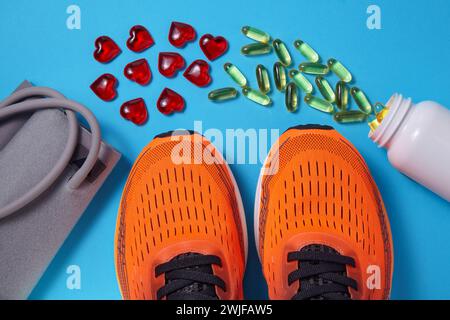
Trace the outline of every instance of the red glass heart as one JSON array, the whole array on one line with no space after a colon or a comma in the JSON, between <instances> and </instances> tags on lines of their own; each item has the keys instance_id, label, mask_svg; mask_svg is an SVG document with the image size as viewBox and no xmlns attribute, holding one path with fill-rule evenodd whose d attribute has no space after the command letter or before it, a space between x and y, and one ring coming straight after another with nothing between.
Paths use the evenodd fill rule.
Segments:
<instances>
[{"instance_id":1,"label":"red glass heart","mask_svg":"<svg viewBox=\"0 0 450 320\"><path fill-rule=\"evenodd\" d=\"M90 86L91 90L101 99L105 101L110 101L114 99L116 97L117 93L116 89L118 82L116 78L111 74L103 74L93 82Z\"/></svg>"},{"instance_id":2,"label":"red glass heart","mask_svg":"<svg viewBox=\"0 0 450 320\"><path fill-rule=\"evenodd\" d=\"M154 40L149 32L144 26L140 25L136 25L131 28L129 33L130 35L129 39L127 41L127 47L131 50L135 52L141 52L149 48L150 47L154 44Z\"/></svg>"},{"instance_id":3,"label":"red glass heart","mask_svg":"<svg viewBox=\"0 0 450 320\"><path fill-rule=\"evenodd\" d=\"M199 43L201 49L204 53L207 58L212 61L216 59L222 55L227 51L228 47L228 43L226 39L221 36L214 37L210 34L206 34L200 38Z\"/></svg>"},{"instance_id":4,"label":"red glass heart","mask_svg":"<svg viewBox=\"0 0 450 320\"><path fill-rule=\"evenodd\" d=\"M168 88L165 88L158 99L157 103L157 107L160 112L166 115L172 114L172 113L176 112L180 112L184 109L185 105L185 103L183 97L176 92Z\"/></svg>"},{"instance_id":5,"label":"red glass heart","mask_svg":"<svg viewBox=\"0 0 450 320\"><path fill-rule=\"evenodd\" d=\"M95 45L94 58L98 61L102 63L107 63L111 61L121 53L121 49L119 47L110 37L106 36L99 36L95 41Z\"/></svg>"},{"instance_id":6,"label":"red glass heart","mask_svg":"<svg viewBox=\"0 0 450 320\"><path fill-rule=\"evenodd\" d=\"M192 26L191 25L179 22L172 22L170 29L168 39L169 37L169 42L176 47L180 48L184 46L188 42L195 40L196 36L196 32Z\"/></svg>"},{"instance_id":7,"label":"red glass heart","mask_svg":"<svg viewBox=\"0 0 450 320\"><path fill-rule=\"evenodd\" d=\"M177 72L185 67L185 61L183 57L179 54L174 52L161 52L160 54L159 52L158 64L158 68L160 73L164 76L169 77L173 77Z\"/></svg>"},{"instance_id":8,"label":"red glass heart","mask_svg":"<svg viewBox=\"0 0 450 320\"><path fill-rule=\"evenodd\" d=\"M123 103L120 109L120 113L123 118L132 122L137 125L143 125L147 120L148 114L145 102L142 98L137 98Z\"/></svg>"},{"instance_id":9,"label":"red glass heart","mask_svg":"<svg viewBox=\"0 0 450 320\"><path fill-rule=\"evenodd\" d=\"M125 77L132 81L136 82L141 85L145 85L149 83L151 79L152 76L149 65L146 59L140 59L135 61L134 61L126 65L124 69L124 73Z\"/></svg>"},{"instance_id":10,"label":"red glass heart","mask_svg":"<svg viewBox=\"0 0 450 320\"><path fill-rule=\"evenodd\" d=\"M209 73L209 66L207 62L203 60L195 60L195 61L191 63L189 67L187 68L183 74L184 77L194 84L200 87L203 87L207 85L211 82L211 77Z\"/></svg>"}]
</instances>

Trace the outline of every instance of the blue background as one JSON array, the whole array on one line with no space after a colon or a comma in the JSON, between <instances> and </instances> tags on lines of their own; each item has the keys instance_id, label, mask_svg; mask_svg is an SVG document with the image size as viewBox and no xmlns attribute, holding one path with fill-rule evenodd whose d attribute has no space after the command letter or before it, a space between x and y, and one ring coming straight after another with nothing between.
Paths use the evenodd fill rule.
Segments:
<instances>
[{"instance_id":1,"label":"blue background","mask_svg":"<svg viewBox=\"0 0 450 320\"><path fill-rule=\"evenodd\" d=\"M324 58L335 57L344 62L355 75L357 85L364 89L373 102L386 101L394 91L410 96L417 102L430 98L450 107L449 75L450 37L448 23L450 4L449 0L417 1L408 0L384 1L347 0L221 1L55 1L15 1L0 2L0 97L5 97L24 79L59 90L69 97L85 104L95 113L102 127L104 139L123 153L123 159L81 219L31 295L32 299L120 299L113 263L113 246L116 216L122 189L134 159L155 134L177 128L192 128L194 120L203 120L203 130L211 128L278 128L281 132L291 126L304 123L332 124L356 146L366 160L383 195L391 222L395 248L395 266L392 299L419 299L450 298L450 249L450 204L399 173L388 163L385 152L367 139L368 128L364 125L336 125L330 116L311 109L302 103L298 112L293 115L285 111L283 94L273 92L274 105L270 108L263 108L243 98L222 104L212 104L206 99L209 89L233 85L222 69L223 62L230 61L237 64L255 86L254 67L261 62L271 69L275 58L274 54L256 58L246 58L239 53L240 47L251 41L240 34L240 28L246 24L258 27L288 43L296 65L303 59L290 45L297 37L309 42ZM157 56L160 51L178 51L190 62L204 57L196 42L179 51L167 42L167 35L171 21L182 21L192 24L199 35L210 33L226 37L230 44L229 53L210 64L214 81L208 89L193 86L179 74L175 79L165 79L157 72ZM266 298L266 288L253 242L253 201L260 165L231 165L243 197L249 228L249 256L245 282L245 293L248 298ZM167 86L182 94L187 102L186 112L167 117L157 112L155 104L161 90ZM149 109L149 122L139 128L119 116L119 107L123 101L143 96ZM101 101L89 89L89 84L104 72L114 73L120 81L118 99L109 103ZM143 56L149 60L154 76L150 86L142 87L123 78L123 67L127 63ZM94 40L101 35L109 35L122 47L123 53L110 64L102 65L92 58ZM129 28L136 24L144 24L157 42L152 48L140 54L128 51L125 45ZM67 290L66 285L66 268L71 264L80 265L82 274L82 290ZM379 4L382 14L382 30L370 30L366 27L367 7L371 4ZM71 3L81 7L81 30L67 30L66 25L66 9Z\"/></svg>"}]
</instances>

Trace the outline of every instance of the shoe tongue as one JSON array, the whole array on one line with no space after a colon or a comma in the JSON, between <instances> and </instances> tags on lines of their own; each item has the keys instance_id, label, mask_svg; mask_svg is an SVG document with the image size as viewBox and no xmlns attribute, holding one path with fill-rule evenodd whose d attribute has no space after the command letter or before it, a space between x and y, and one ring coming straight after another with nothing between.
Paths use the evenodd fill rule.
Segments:
<instances>
[{"instance_id":1,"label":"shoe tongue","mask_svg":"<svg viewBox=\"0 0 450 320\"><path fill-rule=\"evenodd\" d=\"M180 294L188 296L192 293L201 293L205 295L208 295L217 299L218 298L216 294L214 286L195 282L179 290L172 294L170 294L166 297L169 299L175 294L179 296ZM200 265L202 266L188 267L183 270L193 270L209 274L213 274L212 265ZM187 257L198 256L202 256L202 254L194 253L184 253L175 257L170 261L181 260ZM166 283L170 283L171 281L166 279Z\"/></svg>"},{"instance_id":2,"label":"shoe tongue","mask_svg":"<svg viewBox=\"0 0 450 320\"><path fill-rule=\"evenodd\" d=\"M302 290L307 290L317 286L320 286L331 283L331 281L324 279L319 276L313 276L300 281L299 293ZM316 244L312 244L304 247L298 251L303 252L319 252L340 255L337 251L330 247L325 245ZM299 262L298 266L300 267L306 264L313 265L317 265L324 262L314 262ZM346 298L350 298L350 294L347 289L347 293L337 293L341 295ZM311 300L322 300L325 298L319 297ZM341 275L346 275L346 272L342 272Z\"/></svg>"}]
</instances>

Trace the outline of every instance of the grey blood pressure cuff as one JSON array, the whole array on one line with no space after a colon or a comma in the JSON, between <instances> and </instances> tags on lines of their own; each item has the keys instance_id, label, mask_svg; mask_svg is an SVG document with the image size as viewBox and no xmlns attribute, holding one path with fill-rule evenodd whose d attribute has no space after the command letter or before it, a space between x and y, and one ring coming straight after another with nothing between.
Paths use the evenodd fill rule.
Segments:
<instances>
[{"instance_id":1,"label":"grey blood pressure cuff","mask_svg":"<svg viewBox=\"0 0 450 320\"><path fill-rule=\"evenodd\" d=\"M76 139L66 165L56 179L46 187L45 191L36 193L32 201L27 202L22 206L7 207L17 199L26 194L44 180L56 165L66 150L70 129L69 113L63 108L43 108L30 112L25 112L3 119L0 115L0 210L5 209L0 220L0 299L26 299L29 294L73 228L120 158L120 154L111 147L100 140L99 133L93 160L89 169L76 186L70 187L71 179L75 177L85 163L94 142L94 133L77 124ZM59 99L48 97L28 98L6 107L0 106L0 114L7 109L22 108L26 109L30 100L41 99L57 104ZM23 90L29 90L30 84L24 82L15 94Z\"/></svg>"}]
</instances>

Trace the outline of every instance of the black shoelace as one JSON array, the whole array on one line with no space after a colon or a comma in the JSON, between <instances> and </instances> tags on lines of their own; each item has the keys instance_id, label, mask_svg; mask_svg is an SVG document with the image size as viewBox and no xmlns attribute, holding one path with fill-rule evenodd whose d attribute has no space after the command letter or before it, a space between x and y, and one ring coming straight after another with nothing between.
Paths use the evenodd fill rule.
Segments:
<instances>
[{"instance_id":1,"label":"black shoelace","mask_svg":"<svg viewBox=\"0 0 450 320\"><path fill-rule=\"evenodd\" d=\"M157 291L157 300L165 298L168 300L218 300L215 290L215 286L219 287L225 291L225 282L219 277L213 274L212 265L216 265L221 266L221 261L219 257L212 255L204 255L195 253L182 254L167 262L157 266L155 270L156 276L165 273L165 285Z\"/></svg>"},{"instance_id":2,"label":"black shoelace","mask_svg":"<svg viewBox=\"0 0 450 320\"><path fill-rule=\"evenodd\" d=\"M294 300L350 300L349 287L357 291L357 282L353 279L347 276L346 265L355 267L355 262L353 258L341 255L336 251L329 247L321 245L311 245L299 251L288 253L288 262L298 261L298 269L292 272L288 276L288 284L290 285L299 280L300 284L299 291L291 298Z\"/></svg>"}]
</instances>

